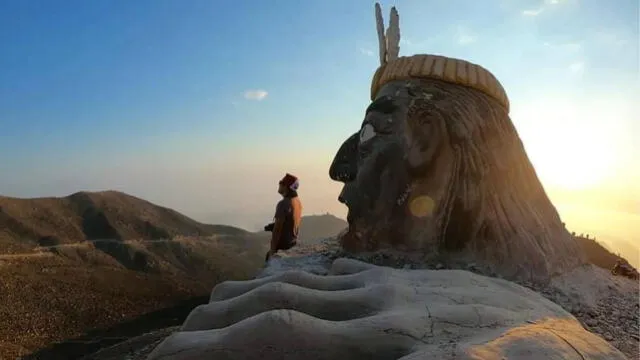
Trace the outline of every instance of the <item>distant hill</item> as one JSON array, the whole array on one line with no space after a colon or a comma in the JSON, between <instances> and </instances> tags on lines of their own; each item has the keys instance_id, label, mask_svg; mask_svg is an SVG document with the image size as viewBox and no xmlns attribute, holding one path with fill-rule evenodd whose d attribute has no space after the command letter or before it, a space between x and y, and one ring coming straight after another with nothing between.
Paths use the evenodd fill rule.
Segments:
<instances>
[{"instance_id":1,"label":"distant hill","mask_svg":"<svg viewBox=\"0 0 640 360\"><path fill-rule=\"evenodd\" d=\"M175 211L120 192L108 191L95 193L83 192L60 198L21 199L0 197L0 358L14 359L44 348L56 342L78 337L89 331L108 328L137 319L142 315L187 301L205 301L212 287L221 281L252 278L263 264L267 244L262 237L235 227L202 224ZM78 359L78 349L96 351L98 347L118 340L119 330L100 340L102 336L67 343L64 353L49 352L35 358ZM137 332L151 331L153 326L168 326L180 324L193 304L183 314L171 317L158 315L156 320L145 320ZM135 331L128 325L122 325L123 331Z\"/></svg>"},{"instance_id":2,"label":"distant hill","mask_svg":"<svg viewBox=\"0 0 640 360\"><path fill-rule=\"evenodd\" d=\"M232 226L202 224L171 209L156 205L142 199L116 191L78 192L66 197L57 198L53 197L27 199L0 197L0 253L22 253L35 247L74 243L89 240L113 239L118 240L141 239L168 239L177 236L208 236L216 234L233 235L243 235L249 232Z\"/></svg>"},{"instance_id":3,"label":"distant hill","mask_svg":"<svg viewBox=\"0 0 640 360\"><path fill-rule=\"evenodd\" d=\"M348 223L344 220L330 214L325 214L321 215L309 215L302 218L300 230L300 240L308 242L335 236L348 227Z\"/></svg>"},{"instance_id":4,"label":"distant hill","mask_svg":"<svg viewBox=\"0 0 640 360\"><path fill-rule=\"evenodd\" d=\"M620 240L616 241L614 240L609 244L609 249L613 252L623 254L631 264L637 268L640 268L640 248L636 245L629 241Z\"/></svg>"},{"instance_id":5,"label":"distant hill","mask_svg":"<svg viewBox=\"0 0 640 360\"><path fill-rule=\"evenodd\" d=\"M619 257L602 244L594 239L580 236L573 236L581 246L587 256L589 262L604 269L610 270L615 264Z\"/></svg>"}]
</instances>

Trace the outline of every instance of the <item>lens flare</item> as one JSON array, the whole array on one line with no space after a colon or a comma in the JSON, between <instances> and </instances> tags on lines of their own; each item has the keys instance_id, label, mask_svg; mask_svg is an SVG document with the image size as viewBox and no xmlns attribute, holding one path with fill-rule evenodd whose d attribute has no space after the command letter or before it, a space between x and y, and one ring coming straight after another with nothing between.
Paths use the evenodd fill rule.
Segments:
<instances>
[{"instance_id":1,"label":"lens flare","mask_svg":"<svg viewBox=\"0 0 640 360\"><path fill-rule=\"evenodd\" d=\"M435 201L430 197L426 195L420 195L411 200L409 205L409 209L412 215L416 217L425 217L430 216L433 212L435 208Z\"/></svg>"}]
</instances>

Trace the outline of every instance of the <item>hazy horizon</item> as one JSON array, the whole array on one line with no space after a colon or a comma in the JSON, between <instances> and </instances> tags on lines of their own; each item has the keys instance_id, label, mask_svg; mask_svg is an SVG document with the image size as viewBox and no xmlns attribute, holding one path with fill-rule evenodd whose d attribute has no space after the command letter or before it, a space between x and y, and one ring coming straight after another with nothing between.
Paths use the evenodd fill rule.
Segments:
<instances>
[{"instance_id":1,"label":"hazy horizon","mask_svg":"<svg viewBox=\"0 0 640 360\"><path fill-rule=\"evenodd\" d=\"M370 80L379 63L372 1L280 1L277 5L250 1L224 2L197 0L186 2L142 0L134 2L97 0L90 2L74 0L64 2L12 1L0 3L0 44L4 51L0 64L0 194L15 197L65 196L77 191L119 190L176 210L203 222L217 222L253 229L270 220L277 200L276 183L286 171L299 175L305 214L330 213L344 218L347 209L336 200L342 185L328 179L328 168L341 142L358 129L369 101ZM400 13L401 55L432 53L467 59L489 69L504 86L511 101L511 117L543 185L570 231L592 234L603 241L625 241L640 246L640 104L633 102L640 97L638 1L625 0L609 3L596 0L496 0L481 2L447 1L381 1L385 16L394 4Z\"/></svg>"}]
</instances>

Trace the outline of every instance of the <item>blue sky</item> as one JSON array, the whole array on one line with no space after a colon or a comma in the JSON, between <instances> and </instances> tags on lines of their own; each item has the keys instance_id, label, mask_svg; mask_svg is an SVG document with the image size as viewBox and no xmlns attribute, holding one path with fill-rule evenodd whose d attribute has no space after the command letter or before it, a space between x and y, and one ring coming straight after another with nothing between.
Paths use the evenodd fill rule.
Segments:
<instances>
[{"instance_id":1,"label":"blue sky","mask_svg":"<svg viewBox=\"0 0 640 360\"><path fill-rule=\"evenodd\" d=\"M251 227L269 219L277 195L273 184L287 170L300 175L306 210L311 213L329 211L343 215L345 209L335 201L341 185L329 181L326 170L339 144L359 127L368 99L371 77L378 64L373 1L317 1L91 0L44 1L0 0L0 195L25 197L68 194L80 190L118 189L177 209L201 220L225 222ZM492 71L506 88L512 103L512 118L546 187L555 201L640 214L639 145L633 143L640 135L640 112L632 100L639 97L638 80L638 1L556 0L526 1L513 0L381 1L386 19L391 5L396 5L400 14L401 54L434 53L475 61Z\"/></svg>"}]
</instances>

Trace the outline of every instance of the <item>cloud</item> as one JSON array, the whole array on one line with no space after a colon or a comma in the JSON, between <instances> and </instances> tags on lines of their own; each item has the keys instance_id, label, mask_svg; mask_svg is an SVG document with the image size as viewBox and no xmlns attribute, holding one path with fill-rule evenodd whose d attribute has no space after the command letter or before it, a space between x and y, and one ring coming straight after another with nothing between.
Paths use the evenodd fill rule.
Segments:
<instances>
[{"instance_id":1,"label":"cloud","mask_svg":"<svg viewBox=\"0 0 640 360\"><path fill-rule=\"evenodd\" d=\"M459 35L458 38L458 43L462 45L464 45L472 43L476 41L476 38L473 36L465 34L466 35Z\"/></svg>"},{"instance_id":2,"label":"cloud","mask_svg":"<svg viewBox=\"0 0 640 360\"><path fill-rule=\"evenodd\" d=\"M365 48L360 48L359 51L363 54L367 56L373 57L374 56L374 52L372 50Z\"/></svg>"},{"instance_id":3,"label":"cloud","mask_svg":"<svg viewBox=\"0 0 640 360\"><path fill-rule=\"evenodd\" d=\"M600 44L619 47L627 45L629 41L625 37L620 34L613 31L601 31L603 30L597 32L593 37L594 40Z\"/></svg>"},{"instance_id":4,"label":"cloud","mask_svg":"<svg viewBox=\"0 0 640 360\"><path fill-rule=\"evenodd\" d=\"M565 49L571 52L577 52L582 51L583 47L581 43L574 42L570 42L562 45Z\"/></svg>"},{"instance_id":5,"label":"cloud","mask_svg":"<svg viewBox=\"0 0 640 360\"><path fill-rule=\"evenodd\" d=\"M551 42L545 41L547 42L543 42L543 46L548 47L556 51L560 51L570 53L577 53L583 51L583 44L580 42L566 42L562 43L558 42Z\"/></svg>"},{"instance_id":6,"label":"cloud","mask_svg":"<svg viewBox=\"0 0 640 360\"><path fill-rule=\"evenodd\" d=\"M527 16L537 16L543 12L545 10L542 7L538 9L532 9L524 10L522 11L522 15Z\"/></svg>"},{"instance_id":7,"label":"cloud","mask_svg":"<svg viewBox=\"0 0 640 360\"><path fill-rule=\"evenodd\" d=\"M411 46L415 45L414 42L409 39L403 38L401 38L400 41L400 45L404 45Z\"/></svg>"},{"instance_id":8,"label":"cloud","mask_svg":"<svg viewBox=\"0 0 640 360\"><path fill-rule=\"evenodd\" d=\"M475 42L477 38L475 35L471 34L468 30L463 27L458 27L457 31L456 40L458 44L463 45L467 45Z\"/></svg>"},{"instance_id":9,"label":"cloud","mask_svg":"<svg viewBox=\"0 0 640 360\"><path fill-rule=\"evenodd\" d=\"M527 9L522 11L522 15L527 16L534 17L539 15L545 11L548 6L555 6L565 1L566 0L544 0L543 5L540 7L536 9Z\"/></svg>"},{"instance_id":10,"label":"cloud","mask_svg":"<svg viewBox=\"0 0 640 360\"><path fill-rule=\"evenodd\" d=\"M401 50L404 49L409 53L427 52L433 49L433 45L441 41L450 41L450 39L445 39L441 34L422 38L418 38L421 40L412 39L411 37L404 37L400 39L400 44ZM445 36L449 35L444 35Z\"/></svg>"},{"instance_id":11,"label":"cloud","mask_svg":"<svg viewBox=\"0 0 640 360\"><path fill-rule=\"evenodd\" d=\"M575 62L569 65L569 71L573 74L579 76L583 74L585 70L585 63L581 61L577 61L579 62Z\"/></svg>"},{"instance_id":12,"label":"cloud","mask_svg":"<svg viewBox=\"0 0 640 360\"><path fill-rule=\"evenodd\" d=\"M256 90L248 90L244 92L244 98L248 100L262 101L263 100L268 96L268 92L266 90L258 89Z\"/></svg>"}]
</instances>

